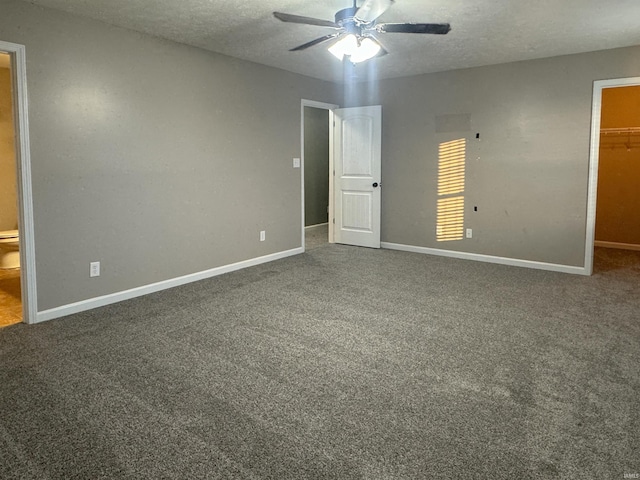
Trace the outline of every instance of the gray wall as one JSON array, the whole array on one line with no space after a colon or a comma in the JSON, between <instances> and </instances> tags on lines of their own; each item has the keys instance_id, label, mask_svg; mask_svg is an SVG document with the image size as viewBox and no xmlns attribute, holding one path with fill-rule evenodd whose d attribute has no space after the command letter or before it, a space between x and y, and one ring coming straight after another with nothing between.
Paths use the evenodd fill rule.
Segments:
<instances>
[{"instance_id":1,"label":"gray wall","mask_svg":"<svg viewBox=\"0 0 640 480\"><path fill-rule=\"evenodd\" d=\"M334 85L208 52L17 1L0 1L0 40L26 45L38 295L39 311L268 254L300 247L300 170L292 168L292 158L300 155L300 98L335 103L338 96ZM89 279L90 261L102 261L102 276ZM266 242L258 242L259 230L266 230Z\"/></svg>"},{"instance_id":2,"label":"gray wall","mask_svg":"<svg viewBox=\"0 0 640 480\"><path fill-rule=\"evenodd\" d=\"M324 109L304 107L304 148L305 202L305 226L321 224L328 222L329 182L329 111Z\"/></svg>"},{"instance_id":3,"label":"gray wall","mask_svg":"<svg viewBox=\"0 0 640 480\"><path fill-rule=\"evenodd\" d=\"M620 49L381 81L377 84L345 89L344 105L383 104L383 157L382 241L576 266L584 265L591 109L593 80L640 76L640 47ZM474 238L450 242L435 242L438 142L461 137L468 138L465 227L473 228ZM436 133L436 118L447 115L469 116L470 128L444 133ZM475 133L481 133L480 142L475 139Z\"/></svg>"},{"instance_id":4,"label":"gray wall","mask_svg":"<svg viewBox=\"0 0 640 480\"><path fill-rule=\"evenodd\" d=\"M39 311L300 246L300 170L292 168L292 158L299 156L300 98L339 104L342 87L192 48L13 0L0 0L0 40L26 45L34 205L38 300ZM583 264L592 80L640 75L640 47L601 52L383 81L344 90L343 104L383 104L383 174L382 237L383 241L579 266ZM474 229L474 239L436 244L435 213L438 142L462 134L471 139L466 192L467 201L466 226ZM472 124L469 131L436 133L436 116L468 115ZM90 261L102 261L102 277L88 279ZM258 231L267 230L267 242L258 242ZM481 132L481 142L474 141L474 133Z\"/></svg>"}]
</instances>

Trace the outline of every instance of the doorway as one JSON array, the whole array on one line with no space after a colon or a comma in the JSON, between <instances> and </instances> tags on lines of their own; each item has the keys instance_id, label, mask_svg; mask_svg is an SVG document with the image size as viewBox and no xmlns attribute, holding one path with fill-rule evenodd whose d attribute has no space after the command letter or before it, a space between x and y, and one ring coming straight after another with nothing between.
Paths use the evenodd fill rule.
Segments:
<instances>
[{"instance_id":1,"label":"doorway","mask_svg":"<svg viewBox=\"0 0 640 480\"><path fill-rule=\"evenodd\" d=\"M592 113L591 147L587 223L586 265L589 274L593 272L594 266L599 273L621 267L634 267L640 264L640 191L636 188L640 177L640 77L594 82Z\"/></svg>"},{"instance_id":2,"label":"doorway","mask_svg":"<svg viewBox=\"0 0 640 480\"><path fill-rule=\"evenodd\" d=\"M17 219L7 218L8 225L0 225L0 231L17 230L17 237L19 264L19 272L12 269L0 270L8 279L9 287L5 286L4 295L0 297L0 309L10 296L12 302L6 310L10 310L14 320L30 323L37 323L34 232L28 121L27 117L26 66L25 47L21 45L0 41L0 59L7 68L3 71L6 84L2 116L6 123L3 127L3 131L11 127L11 132L3 132L1 141L12 146L12 155L13 168L11 174L6 177L7 183L14 184L15 197L7 200L7 205L13 204ZM12 112L8 112L10 106Z\"/></svg>"},{"instance_id":3,"label":"doorway","mask_svg":"<svg viewBox=\"0 0 640 480\"><path fill-rule=\"evenodd\" d=\"M14 141L15 135L11 57L6 53L0 53L0 327L22 322L22 303L20 281L19 254L16 248L18 241L18 203L17 180L17 166Z\"/></svg>"},{"instance_id":4,"label":"doorway","mask_svg":"<svg viewBox=\"0 0 640 480\"><path fill-rule=\"evenodd\" d=\"M332 140L332 111L337 105L307 100L302 100L301 118L302 186L302 245L305 250L313 249L332 242L332 229L329 223L331 204L331 184L332 158L331 154Z\"/></svg>"}]
</instances>

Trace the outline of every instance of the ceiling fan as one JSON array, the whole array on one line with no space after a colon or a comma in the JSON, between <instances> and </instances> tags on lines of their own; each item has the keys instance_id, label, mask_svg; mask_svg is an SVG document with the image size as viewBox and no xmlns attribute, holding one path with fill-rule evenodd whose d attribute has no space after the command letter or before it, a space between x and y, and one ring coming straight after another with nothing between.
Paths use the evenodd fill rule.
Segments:
<instances>
[{"instance_id":1,"label":"ceiling fan","mask_svg":"<svg viewBox=\"0 0 640 480\"><path fill-rule=\"evenodd\" d=\"M340 10L335 15L335 20L331 21L309 17L278 12L272 12L275 17L284 22L312 25L331 28L337 31L293 48L289 51L300 51L325 42L336 40L329 48L330 52L339 59L347 58L354 64L388 53L382 46L377 38L377 34L384 33L401 33L432 34L445 35L452 29L448 23L377 23L377 19L390 8L395 0L365 0L359 8L354 0L352 7Z\"/></svg>"}]
</instances>

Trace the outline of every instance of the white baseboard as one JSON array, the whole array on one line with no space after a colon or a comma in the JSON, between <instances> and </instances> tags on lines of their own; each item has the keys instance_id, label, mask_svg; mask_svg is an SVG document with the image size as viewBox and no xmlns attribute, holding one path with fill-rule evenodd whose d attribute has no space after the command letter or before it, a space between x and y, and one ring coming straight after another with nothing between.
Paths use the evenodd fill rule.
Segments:
<instances>
[{"instance_id":1,"label":"white baseboard","mask_svg":"<svg viewBox=\"0 0 640 480\"><path fill-rule=\"evenodd\" d=\"M597 248L598 247L629 250L640 251L640 245L634 244L620 243L604 241L595 241L594 244Z\"/></svg>"},{"instance_id":2,"label":"white baseboard","mask_svg":"<svg viewBox=\"0 0 640 480\"><path fill-rule=\"evenodd\" d=\"M307 226L305 226L305 230L306 232L323 227L328 226L328 222L323 223Z\"/></svg>"},{"instance_id":3,"label":"white baseboard","mask_svg":"<svg viewBox=\"0 0 640 480\"><path fill-rule=\"evenodd\" d=\"M590 275L584 267L580 267L563 265L517 259L480 254L462 252L431 248L392 243L388 242L381 242L381 247L389 249L432 255L450 257L454 258L492 263L543 270L553 271L572 274Z\"/></svg>"},{"instance_id":4,"label":"white baseboard","mask_svg":"<svg viewBox=\"0 0 640 480\"><path fill-rule=\"evenodd\" d=\"M261 264L291 256L304 253L303 248L297 248L251 259L167 280L143 286L66 305L38 312L34 323L37 323L92 309L141 296L178 286Z\"/></svg>"}]
</instances>

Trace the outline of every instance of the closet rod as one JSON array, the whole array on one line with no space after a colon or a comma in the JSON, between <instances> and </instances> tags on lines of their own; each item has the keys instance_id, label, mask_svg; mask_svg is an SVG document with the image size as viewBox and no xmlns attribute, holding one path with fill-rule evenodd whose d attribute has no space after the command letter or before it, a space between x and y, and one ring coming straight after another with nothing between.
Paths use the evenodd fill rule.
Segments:
<instances>
[{"instance_id":1,"label":"closet rod","mask_svg":"<svg viewBox=\"0 0 640 480\"><path fill-rule=\"evenodd\" d=\"M620 134L631 135L636 135L640 134L640 127L628 127L626 128L602 128L600 131L601 134L607 135L611 134L615 134L622 135Z\"/></svg>"}]
</instances>

